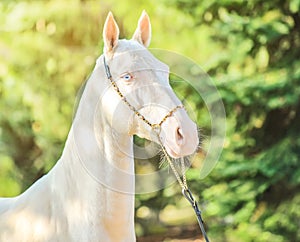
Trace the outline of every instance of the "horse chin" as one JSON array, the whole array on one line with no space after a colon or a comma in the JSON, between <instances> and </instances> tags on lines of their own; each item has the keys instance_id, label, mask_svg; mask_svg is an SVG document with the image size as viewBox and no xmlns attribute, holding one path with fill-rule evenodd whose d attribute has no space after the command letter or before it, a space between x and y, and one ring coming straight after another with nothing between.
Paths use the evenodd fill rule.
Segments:
<instances>
[{"instance_id":1,"label":"horse chin","mask_svg":"<svg viewBox=\"0 0 300 242\"><path fill-rule=\"evenodd\" d=\"M184 156L177 153L172 149L168 146L165 146L167 152L170 157L177 159L182 157Z\"/></svg>"}]
</instances>

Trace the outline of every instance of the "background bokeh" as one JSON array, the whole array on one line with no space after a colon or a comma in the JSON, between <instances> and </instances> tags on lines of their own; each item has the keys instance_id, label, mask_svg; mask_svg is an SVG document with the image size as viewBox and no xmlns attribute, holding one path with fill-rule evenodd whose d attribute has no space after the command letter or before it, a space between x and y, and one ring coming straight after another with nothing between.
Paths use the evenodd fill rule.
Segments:
<instances>
[{"instance_id":1,"label":"background bokeh","mask_svg":"<svg viewBox=\"0 0 300 242\"><path fill-rule=\"evenodd\" d=\"M300 241L300 37L300 0L255 0L251 1L235 0L158 0L106 1L62 0L26 1L2 0L0 4L0 196L13 196L22 192L52 167L62 152L65 140L72 121L77 92L93 68L96 59L102 52L102 27L108 11L113 11L120 28L122 38L131 38L142 10L146 9L151 19L153 29L152 48L159 48L180 53L193 59L209 74L222 96L227 115L227 133L223 152L215 169L205 179L200 179L201 158L206 152L200 152L187 173L189 184L200 202L209 235L212 241L271 241L275 242ZM136 195L136 231L140 241L169 241L173 238L193 238L199 232L193 212L188 203L181 197L180 188L175 184L155 193ZM180 97L189 97L204 138L210 134L210 123L203 100L187 85L180 86L175 77L171 83ZM137 161L137 173L157 165L157 160L153 159L148 163ZM137 143L147 142L136 139Z\"/></svg>"}]
</instances>

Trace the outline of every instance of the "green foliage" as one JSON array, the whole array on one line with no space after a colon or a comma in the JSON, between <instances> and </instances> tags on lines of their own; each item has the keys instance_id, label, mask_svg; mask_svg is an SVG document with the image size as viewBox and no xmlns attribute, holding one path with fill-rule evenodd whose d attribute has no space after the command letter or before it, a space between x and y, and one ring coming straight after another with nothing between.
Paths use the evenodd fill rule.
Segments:
<instances>
[{"instance_id":1,"label":"green foliage","mask_svg":"<svg viewBox=\"0 0 300 242\"><path fill-rule=\"evenodd\" d=\"M227 113L227 135L223 153L217 166L206 179L199 179L201 160L195 159L187 174L192 191L199 196L200 203L211 239L217 241L299 241L300 199L299 191L300 187L300 99L300 0L259 0L253 1L233 0L174 0L133 2L121 1L57 1L29 1L1 1L0 9L0 196L10 196L18 194L51 168L60 155L68 131L71 124L76 93L93 67L95 58L101 53L101 32L104 19L109 9L114 12L119 23L122 37L129 37L133 33L138 16L145 7L151 17L153 29L153 39L151 46L180 52L197 61L214 80L223 98ZM188 212L189 205L182 198L178 187L172 186L161 191L136 197L137 233L142 234L165 232L167 225L196 223L194 215ZM172 76L171 83L179 94L188 100L205 137L210 135L210 119L203 101L191 87L181 82L178 77ZM152 159L151 170L158 161ZM137 139L138 144L144 142Z\"/></svg>"},{"instance_id":2,"label":"green foliage","mask_svg":"<svg viewBox=\"0 0 300 242\"><path fill-rule=\"evenodd\" d=\"M299 1L200 1L193 1L169 0L167 4L175 4L178 8L194 18L195 28L210 28L209 37L217 47L215 57L204 66L214 79L222 95L226 107L228 118L228 134L223 155L220 162L210 177L203 182L210 188L202 192L203 199L209 201L206 210L211 229L221 241L298 241L300 237L298 226L300 205L299 201L299 191L300 185L299 178L300 168L299 157L300 145L299 141L300 95L300 61L300 28Z\"/></svg>"},{"instance_id":3,"label":"green foliage","mask_svg":"<svg viewBox=\"0 0 300 242\"><path fill-rule=\"evenodd\" d=\"M0 4L1 14L1 34L0 47L1 51L0 62L0 80L1 100L0 104L1 144L1 151L15 161L15 173L22 190L26 189L32 182L49 170L58 158L72 120L73 104L76 91L87 74L87 69L92 69L93 61L100 50L97 51L98 35L95 30L99 25L96 20L98 15L90 10L80 11L80 3L75 1L71 3L62 3L57 1L39 2L11 2ZM74 25L70 20L75 18L90 19L90 23L97 22L93 24L86 24L82 21L77 22L81 24ZM6 195L14 195L14 191L7 190ZM64 28L58 24L64 22ZM47 9L46 13L40 9ZM62 11L67 8L71 11ZM88 45L93 44L93 49Z\"/></svg>"}]
</instances>

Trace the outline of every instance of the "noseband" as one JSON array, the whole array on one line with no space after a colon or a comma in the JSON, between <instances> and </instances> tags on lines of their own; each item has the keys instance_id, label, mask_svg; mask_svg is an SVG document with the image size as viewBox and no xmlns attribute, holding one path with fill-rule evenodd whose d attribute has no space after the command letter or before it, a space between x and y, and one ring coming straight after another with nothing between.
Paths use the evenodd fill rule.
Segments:
<instances>
[{"instance_id":1,"label":"noseband","mask_svg":"<svg viewBox=\"0 0 300 242\"><path fill-rule=\"evenodd\" d=\"M145 123L150 126L153 131L156 135L163 152L178 182L182 189L182 195L186 198L193 208L195 212L200 229L204 237L206 242L209 242L204 226L204 223L201 214L201 210L199 209L198 204L189 188L188 187L185 174L185 167L184 160L185 159L181 158L181 166L182 180L170 158L164 146L160 137L161 128L162 124L166 121L166 119L172 116L174 112L175 112L179 109L184 109L184 105L178 105L168 112L159 123L155 123L153 124L142 115L134 106L130 104L126 98L122 93L116 83L113 79L111 74L110 69L105 60L105 56L103 56L103 61L107 79L109 79L113 87L120 97L123 102Z\"/></svg>"}]
</instances>

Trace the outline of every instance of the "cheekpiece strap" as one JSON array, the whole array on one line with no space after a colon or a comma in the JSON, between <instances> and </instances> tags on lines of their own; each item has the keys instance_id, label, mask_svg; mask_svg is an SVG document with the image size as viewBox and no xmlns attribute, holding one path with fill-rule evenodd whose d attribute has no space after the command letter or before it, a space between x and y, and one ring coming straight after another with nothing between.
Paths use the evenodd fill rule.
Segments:
<instances>
[{"instance_id":1,"label":"cheekpiece strap","mask_svg":"<svg viewBox=\"0 0 300 242\"><path fill-rule=\"evenodd\" d=\"M111 79L112 77L109 66L107 65L106 60L104 54L103 57L103 61L105 69L106 75L108 79Z\"/></svg>"}]
</instances>

